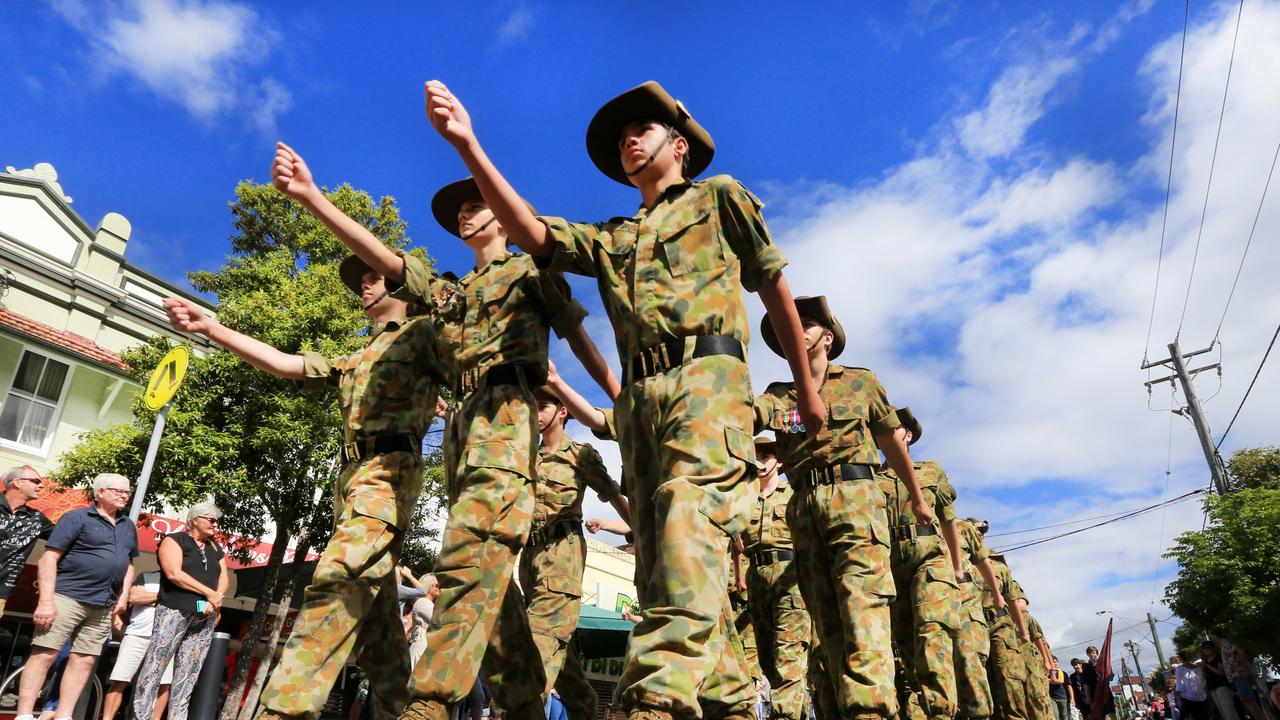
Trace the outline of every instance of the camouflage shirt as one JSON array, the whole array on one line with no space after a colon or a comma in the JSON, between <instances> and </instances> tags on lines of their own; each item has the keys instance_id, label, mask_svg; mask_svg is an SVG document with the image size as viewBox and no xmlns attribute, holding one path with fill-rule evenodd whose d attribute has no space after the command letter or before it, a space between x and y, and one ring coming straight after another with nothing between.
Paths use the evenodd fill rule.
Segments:
<instances>
[{"instance_id":1,"label":"camouflage shirt","mask_svg":"<svg viewBox=\"0 0 1280 720\"><path fill-rule=\"evenodd\" d=\"M996 579L1007 606L1011 606L1017 599L1026 599L1020 586L1013 578L1011 572L1005 563L998 560L991 560L990 562ZM990 588L984 587L983 596L983 607L994 611L995 605L994 595Z\"/></svg>"},{"instance_id":2,"label":"camouflage shirt","mask_svg":"<svg viewBox=\"0 0 1280 720\"><path fill-rule=\"evenodd\" d=\"M620 357L625 361L644 349L677 337L701 335L728 335L747 345L749 338L748 319L741 290L756 291L766 280L776 277L786 263L779 250L774 246L759 210L763 204L737 181L723 174L697 182L685 181L666 188L651 208L641 208L636 215L593 224L573 223L557 217L539 218L548 228L548 239L555 245L550 268L596 277L604 304L613 325Z\"/></svg>"},{"instance_id":3,"label":"camouflage shirt","mask_svg":"<svg viewBox=\"0 0 1280 720\"><path fill-rule=\"evenodd\" d=\"M974 583L978 583L980 588L984 582L977 568L982 562L988 558L989 553L981 534L973 524L965 520L958 520L957 526L962 551L962 563L965 571Z\"/></svg>"},{"instance_id":4,"label":"camouflage shirt","mask_svg":"<svg viewBox=\"0 0 1280 720\"><path fill-rule=\"evenodd\" d=\"M956 518L952 502L955 497L944 490L944 483L949 487L945 473L938 462L930 461L913 462L916 478L925 501L931 505L938 525ZM909 492L905 483L887 465L882 468L883 475L879 479L886 496L891 525L912 525L916 523Z\"/></svg>"},{"instance_id":5,"label":"camouflage shirt","mask_svg":"<svg viewBox=\"0 0 1280 720\"><path fill-rule=\"evenodd\" d=\"M790 530L786 520L786 510L788 502L794 493L789 483L784 481L779 483L773 492L766 497L764 493L760 493L754 506L750 523L741 535L747 554L769 550L794 550Z\"/></svg>"},{"instance_id":6,"label":"camouflage shirt","mask_svg":"<svg viewBox=\"0 0 1280 720\"><path fill-rule=\"evenodd\" d=\"M337 390L344 422L344 442L351 442L355 437L386 433L424 436L433 419L438 385L447 379L447 364L441 355L435 328L429 319L418 317L375 324L363 349L346 356L327 358L315 352L303 352L304 378L298 385L305 391Z\"/></svg>"},{"instance_id":7,"label":"camouflage shirt","mask_svg":"<svg viewBox=\"0 0 1280 720\"><path fill-rule=\"evenodd\" d=\"M572 299L568 285L558 274L538 270L529 255L504 252L483 268L469 273L454 284L440 278L416 257L401 253L405 263L405 278L402 286L392 289L392 295L397 298L426 305L436 320L444 348L454 359L456 372L481 371L498 364L522 364L546 368L549 330L563 337L579 325L587 313L581 304Z\"/></svg>"},{"instance_id":8,"label":"camouflage shirt","mask_svg":"<svg viewBox=\"0 0 1280 720\"><path fill-rule=\"evenodd\" d=\"M595 490L602 501L609 502L620 495L621 489L610 477L599 453L591 445L576 442L565 436L557 448L540 447L538 454L538 476L535 485L535 507L533 517L533 528L545 528L562 521L581 520L584 487Z\"/></svg>"},{"instance_id":9,"label":"camouflage shirt","mask_svg":"<svg viewBox=\"0 0 1280 720\"><path fill-rule=\"evenodd\" d=\"M880 456L873 436L891 431L900 424L894 407L889 403L884 388L870 370L831 364L825 381L818 392L827 409L827 420L814 437L809 436L799 418L797 393L793 382L773 382L754 402L756 433L769 428L774 431L780 461L793 479L800 473L841 463L880 464Z\"/></svg>"}]
</instances>

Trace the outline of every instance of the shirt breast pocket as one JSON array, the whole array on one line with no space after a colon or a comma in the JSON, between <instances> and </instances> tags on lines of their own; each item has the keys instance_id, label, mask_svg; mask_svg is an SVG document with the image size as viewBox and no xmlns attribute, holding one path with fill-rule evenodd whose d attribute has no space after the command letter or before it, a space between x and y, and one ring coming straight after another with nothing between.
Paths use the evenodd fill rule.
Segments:
<instances>
[{"instance_id":1,"label":"shirt breast pocket","mask_svg":"<svg viewBox=\"0 0 1280 720\"><path fill-rule=\"evenodd\" d=\"M517 278L512 277L485 287L482 296L484 320L486 324L490 335L501 332L504 328L506 318L513 312L514 308L525 304L527 294L522 287L523 283Z\"/></svg>"},{"instance_id":2,"label":"shirt breast pocket","mask_svg":"<svg viewBox=\"0 0 1280 720\"><path fill-rule=\"evenodd\" d=\"M843 448L860 447L867 439L867 433L863 415L857 406L849 404L832 404L828 410L828 418L823 433L830 433L830 441L832 445Z\"/></svg>"},{"instance_id":3,"label":"shirt breast pocket","mask_svg":"<svg viewBox=\"0 0 1280 720\"><path fill-rule=\"evenodd\" d=\"M712 219L710 209L706 207L701 207L687 217L683 216L670 222L663 228L661 240L662 252L672 275L677 277L700 273L718 274L724 270L725 258L719 231Z\"/></svg>"}]
</instances>

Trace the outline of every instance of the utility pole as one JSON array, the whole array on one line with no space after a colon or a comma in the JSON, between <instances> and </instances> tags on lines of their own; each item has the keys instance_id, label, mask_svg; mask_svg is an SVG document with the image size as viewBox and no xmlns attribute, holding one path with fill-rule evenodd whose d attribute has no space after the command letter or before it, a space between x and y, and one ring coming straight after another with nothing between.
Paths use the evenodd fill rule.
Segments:
<instances>
[{"instance_id":1,"label":"utility pole","mask_svg":"<svg viewBox=\"0 0 1280 720\"><path fill-rule=\"evenodd\" d=\"M1177 337L1168 346L1170 357L1164 360L1142 363L1141 370L1163 365L1173 370L1174 374L1144 383L1149 391L1153 385L1177 379L1182 387L1187 403L1186 409L1194 424L1216 489L1219 494L1226 494L1228 490L1225 472L1222 461L1214 445L1211 434L1192 384L1192 380L1195 375L1206 370L1216 369L1220 370L1220 364L1216 363L1204 366L1188 371L1184 361L1192 357L1209 352L1213 346L1185 354L1181 352Z\"/></svg>"},{"instance_id":2,"label":"utility pole","mask_svg":"<svg viewBox=\"0 0 1280 720\"><path fill-rule=\"evenodd\" d=\"M1136 642L1131 640L1125 642L1125 646L1130 652L1135 662L1135 666L1139 677L1139 687L1143 689L1145 695L1148 692L1147 689L1144 675L1138 658L1140 647Z\"/></svg>"},{"instance_id":3,"label":"utility pole","mask_svg":"<svg viewBox=\"0 0 1280 720\"><path fill-rule=\"evenodd\" d=\"M1155 648L1160 669L1163 671L1167 670L1167 666L1165 660L1156 626L1156 622L1152 614L1147 612L1147 620L1151 631L1153 644Z\"/></svg>"},{"instance_id":4,"label":"utility pole","mask_svg":"<svg viewBox=\"0 0 1280 720\"><path fill-rule=\"evenodd\" d=\"M1126 661L1122 654L1121 659L1122 672L1120 702L1121 709L1125 717L1130 716L1130 710L1128 706L1128 701L1132 699L1132 688ZM1104 679L1099 676L1099 682L1109 682Z\"/></svg>"}]
</instances>

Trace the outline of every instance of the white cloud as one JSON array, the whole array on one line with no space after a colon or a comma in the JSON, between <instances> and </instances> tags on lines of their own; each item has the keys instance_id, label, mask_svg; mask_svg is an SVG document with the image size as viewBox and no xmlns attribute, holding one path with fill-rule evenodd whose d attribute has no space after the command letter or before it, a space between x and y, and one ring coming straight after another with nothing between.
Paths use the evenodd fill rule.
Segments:
<instances>
[{"instance_id":1,"label":"white cloud","mask_svg":"<svg viewBox=\"0 0 1280 720\"><path fill-rule=\"evenodd\" d=\"M524 3L518 3L500 24L496 34L498 45L505 45L515 43L525 39L529 34L536 21L534 14Z\"/></svg>"},{"instance_id":2,"label":"white cloud","mask_svg":"<svg viewBox=\"0 0 1280 720\"><path fill-rule=\"evenodd\" d=\"M999 76L980 109L941 122L949 131L913 160L886 171L880 181L852 188L768 188L774 232L789 259L788 280L795 294L827 293L850 338L843 363L872 367L888 386L891 400L914 407L927 428L916 455L938 458L961 490L960 511L991 518L994 531L1045 525L1159 502L1165 495L1165 457L1171 464L1169 497L1208 484L1207 470L1189 422L1169 415L1149 412L1140 366L1157 263L1180 34L1153 47L1136 80L1149 95L1149 111L1125 132L1145 133L1146 153L1128 164L1084 155L1076 148L1028 147L1028 130L1053 109L1048 102L1068 79L1077 93L1089 94L1079 60L1115 39L1116 26L1149 7L1133 2L1097 36L1071 39L1083 49L1075 57L1056 48L1043 60L1023 60ZM1208 345L1214 334L1276 145L1280 100L1273 81L1280 71L1280 4L1251 5L1240 36L1204 235L1182 335L1183 349ZM1122 628L1152 612L1160 619L1170 614L1158 602L1174 569L1156 558L1178 532L1199 526L1198 503L1189 503L1011 554L1011 565L1033 599L1033 609L1069 659L1075 642L1101 637L1106 622L1093 611L1111 610ZM1172 198L1151 352L1158 359L1177 331L1199 222L1237 7L1227 3L1192 28L1188 38ZM1205 404L1210 423L1221 434L1280 318L1280 291L1266 270L1280 265L1280 245L1255 242L1221 336L1225 369L1220 393ZM1280 396L1280 371L1264 373L1224 449L1275 441L1280 406L1262 399ZM757 390L790 372L758 339L750 351ZM1280 198L1273 197L1263 213L1257 239L1280 234ZM1197 382L1203 397L1214 395L1218 380L1208 372ZM1170 407L1170 389L1160 385L1151 403L1157 409ZM1155 665L1148 645L1143 669Z\"/></svg>"},{"instance_id":3,"label":"white cloud","mask_svg":"<svg viewBox=\"0 0 1280 720\"><path fill-rule=\"evenodd\" d=\"M245 4L212 0L132 0L123 4L88 5L67 1L55 4L55 9L87 38L95 62L105 71L122 73L136 79L159 97L179 105L203 122L241 115L248 116L253 126L267 134L274 133L276 118L290 107L292 96L277 79L255 76L255 70L270 56L272 46L279 38L272 25Z\"/></svg>"}]
</instances>

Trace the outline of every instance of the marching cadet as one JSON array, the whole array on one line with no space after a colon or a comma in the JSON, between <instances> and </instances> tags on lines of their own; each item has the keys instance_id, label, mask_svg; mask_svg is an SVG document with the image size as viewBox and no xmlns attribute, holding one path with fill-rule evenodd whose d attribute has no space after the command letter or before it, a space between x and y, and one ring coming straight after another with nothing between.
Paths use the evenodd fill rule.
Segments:
<instances>
[{"instance_id":1,"label":"marching cadet","mask_svg":"<svg viewBox=\"0 0 1280 720\"><path fill-rule=\"evenodd\" d=\"M892 605L893 636L904 662L906 674L918 691L923 715L933 720L954 718L958 699L953 661L954 637L960 624L961 599L954 566L959 564L958 537L952 496L941 490L949 485L944 471L935 461L913 462L913 467L920 491L941 524L920 522L912 513L909 489L891 468L883 467L879 478L888 504L890 527L894 539L891 563L897 595ZM908 447L922 437L923 428L908 407L896 411L901 426L894 431Z\"/></svg>"},{"instance_id":2,"label":"marching cadet","mask_svg":"<svg viewBox=\"0 0 1280 720\"><path fill-rule=\"evenodd\" d=\"M992 693L995 715L1001 720L1033 720L1027 704L1026 667L1021 655L1021 643L1029 638L1024 615L1017 600L1025 596L1019 584L1014 580L1002 554L991 553L989 559L995 574L995 582L983 590L983 602L990 633L990 654L988 662L988 678ZM1005 600L1005 608L996 607L996 590Z\"/></svg>"},{"instance_id":3,"label":"marching cadet","mask_svg":"<svg viewBox=\"0 0 1280 720\"><path fill-rule=\"evenodd\" d=\"M747 674L756 682L761 676L761 666L758 649L756 629L748 589L749 561L745 553L742 536L738 535L731 539L729 547L731 572L727 589L730 602L731 618L742 645L746 662Z\"/></svg>"},{"instance_id":4,"label":"marching cadet","mask_svg":"<svg viewBox=\"0 0 1280 720\"><path fill-rule=\"evenodd\" d=\"M959 533L963 571L958 578L962 593L961 623L955 638L953 659L956 670L958 703L957 717L963 720L983 720L993 713L991 690L986 670L991 644L982 598L985 586L993 589L993 608L998 612L1005 609L1006 605L993 569L988 557L989 553L982 538L987 523L972 518L957 521ZM954 497L956 492L948 484L943 490Z\"/></svg>"},{"instance_id":5,"label":"marching cadet","mask_svg":"<svg viewBox=\"0 0 1280 720\"><path fill-rule=\"evenodd\" d=\"M587 151L607 177L639 189L642 205L636 214L590 225L534 216L484 153L465 109L441 82L427 83L428 111L437 130L457 149L497 217L518 245L554 268L595 277L613 327L623 368L624 389L615 402L615 417L631 502L643 618L632 634L620 695L632 718L729 717L739 711L703 686L711 674L716 683L742 679L727 618L725 540L744 529L756 486L751 435L751 386L745 357L749 331L742 289L758 292L770 313L796 380L798 412L815 432L825 415L805 366L802 333L781 268L786 262L771 240L760 213L761 203L738 182L724 175L694 182L711 161L715 146L706 130L656 82L647 82L605 103L587 127Z\"/></svg>"},{"instance_id":6,"label":"marching cadet","mask_svg":"<svg viewBox=\"0 0 1280 720\"><path fill-rule=\"evenodd\" d=\"M295 381L306 391L337 390L343 419L342 466L333 490L335 521L333 536L321 555L292 633L263 696L259 718L316 718L348 656L356 650L358 663L370 680L376 702L372 716L381 720L396 717L405 705L410 668L407 645L397 605L396 571L404 536L421 489L423 465L421 444L436 409L438 387L447 384L449 361L440 355L434 324L424 317L408 317L408 304L387 295L383 276L353 255L340 263L340 280L358 297L373 325L364 348L347 356L327 358L311 351L294 356L224 326L185 299L170 298L163 301L172 327L180 332L201 334L263 371Z\"/></svg>"},{"instance_id":7,"label":"marching cadet","mask_svg":"<svg viewBox=\"0 0 1280 720\"><path fill-rule=\"evenodd\" d=\"M568 646L580 616L582 585L587 550L582 532L582 506L586 487L597 492L601 500L610 503L624 521L629 520L629 507L617 483L610 478L600 455L591 445L572 441L564 431L568 413L558 396L545 386L536 390L537 416L542 441L538 454L538 470L535 485L535 506L530 538L519 560L520 586L524 589L530 627L547 675L547 692L554 685L570 718L596 718L597 695L586 679L581 662Z\"/></svg>"},{"instance_id":8,"label":"marching cadet","mask_svg":"<svg viewBox=\"0 0 1280 720\"><path fill-rule=\"evenodd\" d=\"M750 524L742 535L745 553L750 562L747 579L752 622L756 630L756 641L760 667L769 681L771 690L772 717L799 720L807 717L806 676L812 628L797 582L794 547L786 517L787 506L794 493L789 483L783 481L774 441L760 436L754 440L761 486L759 498L754 505Z\"/></svg>"},{"instance_id":9,"label":"marching cadet","mask_svg":"<svg viewBox=\"0 0 1280 720\"><path fill-rule=\"evenodd\" d=\"M608 392L616 389L609 369L580 325L587 311L571 298L563 278L537 270L528 256L508 253L506 233L485 204L474 182L467 178L444 186L432 198L432 212L438 223L472 249L477 267L453 284L441 279L416 257L391 250L330 203L319 190L301 156L280 142L272 169L274 185L309 211L386 280L393 297L433 307L444 342L455 356L453 385L455 405L448 423L445 444L446 477L450 507L435 570L440 589L422 658L414 667L407 716L446 717L446 704L466 698L484 659L494 697L515 718L543 718L545 674L529 628L523 597L511 581L516 556L528 539L535 501L537 414L532 392L546 380L549 330L566 339L585 366Z\"/></svg>"},{"instance_id":10,"label":"marching cadet","mask_svg":"<svg viewBox=\"0 0 1280 720\"><path fill-rule=\"evenodd\" d=\"M1056 720L1056 714L1049 696L1049 687L1048 674L1052 667L1052 653L1047 643L1041 626L1034 616L1026 609L1027 601L1024 599L1017 601L1025 617L1029 639L1021 644L1021 655L1026 667L1027 687L1027 705L1034 720Z\"/></svg>"},{"instance_id":11,"label":"marching cadet","mask_svg":"<svg viewBox=\"0 0 1280 720\"><path fill-rule=\"evenodd\" d=\"M826 688L814 688L822 710L822 694L830 692L837 701L841 718L890 718L897 713L890 621L890 603L896 592L890 561L891 536L887 520L886 498L877 481L881 452L905 485L916 523L929 526L934 520L933 509L921 492L904 438L894 432L901 424L883 386L870 370L833 364L845 347L845 333L823 296L795 298L794 304L803 324L810 376L828 410L828 421L813 434L797 408L797 387L789 382L772 383L755 401L756 428L774 430L779 457L796 492L788 504L787 518L796 552L799 585L816 628L817 643L825 654ZM781 355L781 347L766 316L760 328L769 347Z\"/></svg>"}]
</instances>

